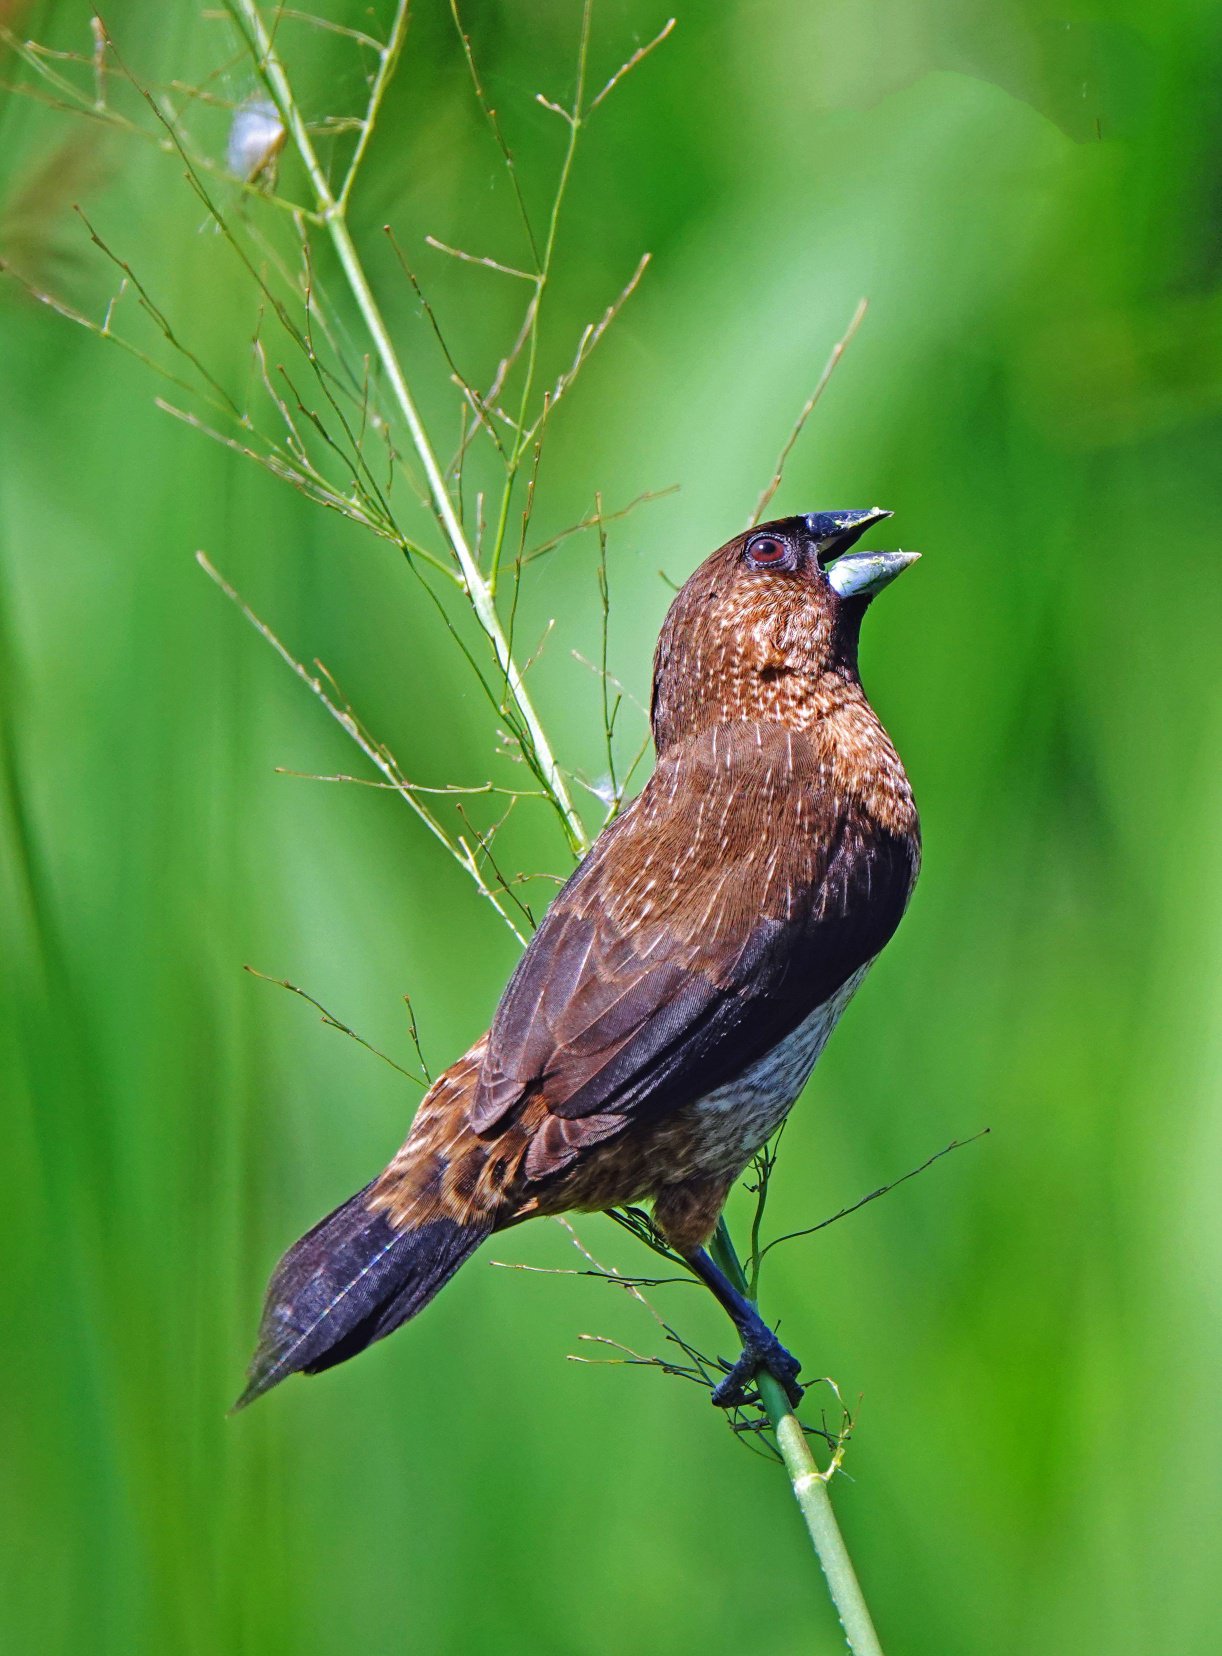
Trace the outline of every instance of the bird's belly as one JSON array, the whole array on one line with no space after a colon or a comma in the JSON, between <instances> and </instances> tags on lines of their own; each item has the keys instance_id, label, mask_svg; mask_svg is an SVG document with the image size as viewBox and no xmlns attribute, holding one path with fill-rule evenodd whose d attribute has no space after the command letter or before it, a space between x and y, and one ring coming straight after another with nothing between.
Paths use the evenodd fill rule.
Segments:
<instances>
[{"instance_id":1,"label":"bird's belly","mask_svg":"<svg viewBox=\"0 0 1222 1656\"><path fill-rule=\"evenodd\" d=\"M693 1165L683 1176L710 1175L734 1177L781 1124L810 1075L837 1022L869 969L869 962L850 977L835 994L813 1011L799 1027L735 1078L687 1107L693 1129L690 1142Z\"/></svg>"},{"instance_id":2,"label":"bird's belly","mask_svg":"<svg viewBox=\"0 0 1222 1656\"><path fill-rule=\"evenodd\" d=\"M729 1082L686 1105L648 1130L626 1133L594 1148L573 1170L531 1196L529 1206L519 1210L515 1217L579 1210L595 1211L656 1197L661 1191L696 1180L732 1181L781 1124L809 1076L838 1019L868 970L867 962L788 1036Z\"/></svg>"}]
</instances>

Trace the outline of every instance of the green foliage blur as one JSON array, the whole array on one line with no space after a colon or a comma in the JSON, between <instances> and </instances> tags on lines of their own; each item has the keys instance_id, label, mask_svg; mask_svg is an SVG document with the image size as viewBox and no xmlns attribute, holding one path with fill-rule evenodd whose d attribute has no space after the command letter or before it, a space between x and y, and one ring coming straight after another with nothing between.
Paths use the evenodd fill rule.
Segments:
<instances>
[{"instance_id":1,"label":"green foliage blur","mask_svg":"<svg viewBox=\"0 0 1222 1656\"><path fill-rule=\"evenodd\" d=\"M771 1233L814 1222L971 1132L993 1132L856 1216L768 1258L763 1303L813 1375L831 1374L861 1409L835 1500L888 1651L941 1656L1216 1653L1222 1331L1219 1074L1219 572L1218 11L1201 0L1041 6L1033 0L691 0L670 39L619 87L585 137L561 229L546 360L554 375L648 249L655 262L555 420L540 478L537 534L678 484L610 529L610 670L640 699L670 586L745 521L796 413L863 293L871 306L788 468L777 511L888 505L896 543L926 554L869 617L862 672L913 776L925 825L926 865L907 921L854 1004L790 1125L772 1195ZM397 553L157 409L146 367L51 314L8 278L0 289L0 1094L3 1098L0 1641L11 1651L124 1653L836 1651L837 1630L781 1470L745 1452L698 1391L647 1369L567 1363L588 1332L659 1350L647 1313L600 1281L493 1269L491 1259L562 1268L582 1264L558 1225L532 1225L486 1248L420 1321L351 1364L231 1417L267 1273L283 1246L380 1168L404 1135L418 1092L245 965L297 982L368 1039L410 1065L405 992L435 1071L485 1028L517 945L393 794L276 773L368 774L358 753L192 561L202 547L303 661L320 658L412 777L434 785L492 775L496 730L466 665ZM218 378L246 384L259 299L170 156L6 92L0 112L0 258L99 321L119 280L71 209L77 201ZM520 311L512 281L429 250L425 234L512 262L526 257L444 0L421 0L353 208L353 226L429 416L457 435L445 365L381 230L389 222L477 378L488 377ZM529 680L565 765L594 782L604 769L599 686L600 615L596 537L582 534L528 570L516 627L527 653L556 621ZM463 13L534 207L550 190L564 131L534 95L570 92L578 10L571 0L468 0ZM229 27L185 1L114 0L106 22L133 73L250 94ZM314 121L356 111L363 82L352 40L283 18L278 38ZM669 15L652 0L598 0L591 77L597 85ZM91 52L86 10L4 3L4 22L63 50ZM514 868L567 871L554 818L533 806L515 816ZM715 1309L681 1286L656 1301L709 1350L730 1344ZM648 1270L637 1245L600 1217L578 1227L600 1258ZM377 32L383 1L327 15ZM622 754L642 738L643 714L625 704ZM29 79L5 47L0 81Z\"/></svg>"}]
</instances>

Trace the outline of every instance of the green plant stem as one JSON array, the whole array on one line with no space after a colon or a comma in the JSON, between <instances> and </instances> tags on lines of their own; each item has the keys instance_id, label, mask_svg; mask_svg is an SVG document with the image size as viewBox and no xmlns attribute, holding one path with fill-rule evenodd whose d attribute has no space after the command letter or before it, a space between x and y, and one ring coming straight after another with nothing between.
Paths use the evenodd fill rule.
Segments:
<instances>
[{"instance_id":1,"label":"green plant stem","mask_svg":"<svg viewBox=\"0 0 1222 1656\"><path fill-rule=\"evenodd\" d=\"M828 1484L837 1467L835 1461L825 1473L819 1469L806 1436L780 1384L769 1374L761 1371L756 1380L760 1396L775 1432L777 1444L849 1646L855 1656L882 1656L882 1648L830 1500ZM714 1259L742 1294L749 1294L747 1281L723 1217L709 1249Z\"/></svg>"},{"instance_id":2,"label":"green plant stem","mask_svg":"<svg viewBox=\"0 0 1222 1656\"><path fill-rule=\"evenodd\" d=\"M573 164L579 134L582 128L591 18L591 0L585 0L582 14L573 109L564 113L570 129L551 207L545 244L535 279L536 288L532 304L526 363L517 422L517 439L507 467L507 475L490 562L489 584L494 595L499 575L510 503L518 471L529 440L527 429L530 400L534 385L538 356L540 317L544 296L550 279L561 213Z\"/></svg>"},{"instance_id":3,"label":"green plant stem","mask_svg":"<svg viewBox=\"0 0 1222 1656\"><path fill-rule=\"evenodd\" d=\"M335 205L341 214L346 211L348 200L365 155L388 84L393 75L406 36L409 14L410 0L398 0L388 39L380 50L378 67L371 87L365 115L361 124L359 136Z\"/></svg>"},{"instance_id":4,"label":"green plant stem","mask_svg":"<svg viewBox=\"0 0 1222 1656\"><path fill-rule=\"evenodd\" d=\"M466 592L479 625L488 638L528 736L541 779L551 797L575 855L585 852L589 841L547 737L530 698L497 613L495 601L460 522L389 333L347 225L345 205L334 194L316 152L284 68L254 0L231 0L232 10L241 21L309 179L325 227L423 467L438 518L458 562ZM394 39L386 51L398 54ZM402 27L406 27L406 9L401 10Z\"/></svg>"}]
</instances>

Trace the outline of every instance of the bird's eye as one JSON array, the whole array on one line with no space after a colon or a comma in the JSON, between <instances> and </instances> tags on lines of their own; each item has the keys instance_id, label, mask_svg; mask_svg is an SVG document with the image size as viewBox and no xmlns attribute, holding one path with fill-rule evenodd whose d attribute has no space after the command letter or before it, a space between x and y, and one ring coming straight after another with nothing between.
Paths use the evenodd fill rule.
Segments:
<instances>
[{"instance_id":1,"label":"bird's eye","mask_svg":"<svg viewBox=\"0 0 1222 1656\"><path fill-rule=\"evenodd\" d=\"M764 534L754 537L748 544L746 550L747 560L754 568L770 568L785 565L790 561L790 550L786 543L774 535Z\"/></svg>"}]
</instances>

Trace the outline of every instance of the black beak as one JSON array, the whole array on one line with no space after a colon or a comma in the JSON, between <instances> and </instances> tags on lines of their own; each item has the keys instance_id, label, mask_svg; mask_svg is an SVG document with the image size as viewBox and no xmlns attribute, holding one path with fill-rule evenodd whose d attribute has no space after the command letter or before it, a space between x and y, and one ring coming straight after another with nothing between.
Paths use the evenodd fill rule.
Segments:
<instances>
[{"instance_id":1,"label":"black beak","mask_svg":"<svg viewBox=\"0 0 1222 1656\"><path fill-rule=\"evenodd\" d=\"M816 544L816 554L821 564L839 556L851 547L874 525L894 515L889 511L878 507L869 509L835 511L806 514L805 523L809 534Z\"/></svg>"}]
</instances>

